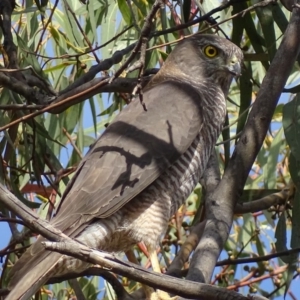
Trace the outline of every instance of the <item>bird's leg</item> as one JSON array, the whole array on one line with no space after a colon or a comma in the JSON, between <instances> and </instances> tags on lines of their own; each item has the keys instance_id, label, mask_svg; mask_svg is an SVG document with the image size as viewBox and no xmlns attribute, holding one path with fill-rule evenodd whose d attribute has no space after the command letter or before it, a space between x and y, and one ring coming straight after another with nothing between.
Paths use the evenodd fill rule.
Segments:
<instances>
[{"instance_id":1,"label":"bird's leg","mask_svg":"<svg viewBox=\"0 0 300 300\"><path fill-rule=\"evenodd\" d=\"M160 273L161 273L160 265L158 259L158 258L156 250L151 247L148 247L149 254L149 258L152 266L153 271ZM176 300L178 296L172 297L166 292L161 290L157 290L154 296L153 294L152 294L150 299L152 300L156 299L163 300Z\"/></svg>"},{"instance_id":2,"label":"bird's leg","mask_svg":"<svg viewBox=\"0 0 300 300\"><path fill-rule=\"evenodd\" d=\"M151 298L153 294L155 292L153 288L148 286L144 284L140 284L142 285L142 288L145 294L146 300L159 300L158 298L154 299ZM127 251L126 250L125 254L130 262L134 263L138 265L140 264L136 258L132 249ZM144 247L145 249L145 246Z\"/></svg>"}]
</instances>

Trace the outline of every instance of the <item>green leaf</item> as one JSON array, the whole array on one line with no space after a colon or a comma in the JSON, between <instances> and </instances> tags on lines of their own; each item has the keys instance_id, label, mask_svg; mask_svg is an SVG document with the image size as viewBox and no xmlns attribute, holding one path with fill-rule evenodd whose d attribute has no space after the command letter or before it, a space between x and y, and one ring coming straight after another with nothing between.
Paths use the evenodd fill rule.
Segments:
<instances>
[{"instance_id":1,"label":"green leaf","mask_svg":"<svg viewBox=\"0 0 300 300\"><path fill-rule=\"evenodd\" d=\"M300 161L296 159L294 155L291 153L289 157L289 169L291 177L294 183L298 190L300 187Z\"/></svg>"},{"instance_id":2,"label":"green leaf","mask_svg":"<svg viewBox=\"0 0 300 300\"><path fill-rule=\"evenodd\" d=\"M297 189L294 198L292 212L292 225L291 244L291 249L300 248L300 203L300 193L299 189Z\"/></svg>"},{"instance_id":3,"label":"green leaf","mask_svg":"<svg viewBox=\"0 0 300 300\"><path fill-rule=\"evenodd\" d=\"M83 48L86 46L83 38L76 21L73 16L70 12L66 5L63 5L63 13L64 15L62 19L65 36L65 39L68 43L69 41L68 46L78 50L82 47ZM65 0L71 8L76 2L71 0Z\"/></svg>"},{"instance_id":4,"label":"green leaf","mask_svg":"<svg viewBox=\"0 0 300 300\"><path fill-rule=\"evenodd\" d=\"M296 266L295 265L290 263L288 266L287 274L287 278L285 283L285 287L284 298L286 297L287 293L288 292L293 279L293 276L296 270ZM291 260L294 260L295 264L297 261L297 254L292 254L291 256Z\"/></svg>"},{"instance_id":5,"label":"green leaf","mask_svg":"<svg viewBox=\"0 0 300 300\"><path fill-rule=\"evenodd\" d=\"M272 10L273 18L277 25L280 29L282 33L284 33L288 25L288 21L285 15L279 5L274 5Z\"/></svg>"},{"instance_id":6,"label":"green leaf","mask_svg":"<svg viewBox=\"0 0 300 300\"><path fill-rule=\"evenodd\" d=\"M300 132L300 94L296 94L298 95L290 102L283 106L283 126L287 142L290 148L291 152L289 162L289 168L292 179L298 190L300 189L300 142L299 138Z\"/></svg>"},{"instance_id":7,"label":"green leaf","mask_svg":"<svg viewBox=\"0 0 300 300\"><path fill-rule=\"evenodd\" d=\"M184 0L183 5L183 11L184 21L185 23L189 21L190 14L191 8L191 0Z\"/></svg>"},{"instance_id":8,"label":"green leaf","mask_svg":"<svg viewBox=\"0 0 300 300\"><path fill-rule=\"evenodd\" d=\"M286 232L286 217L284 212L283 212L280 217L278 221L275 233L276 243L275 242L277 252L287 251L288 250L286 246L287 241ZM281 256L280 258L283 262L288 263L290 262L290 256L288 255L284 256Z\"/></svg>"},{"instance_id":9,"label":"green leaf","mask_svg":"<svg viewBox=\"0 0 300 300\"><path fill-rule=\"evenodd\" d=\"M255 25L254 21L251 15L252 14L247 13L243 16L244 26L245 30L249 38L250 43L251 47L253 47L256 53L259 54L264 53L264 50L262 46L264 46L264 40L258 32ZM239 12L248 8L248 6L246 2L242 2L240 3L235 3L236 8ZM263 66L264 66L267 70L269 65L267 61L262 61Z\"/></svg>"},{"instance_id":10,"label":"green leaf","mask_svg":"<svg viewBox=\"0 0 300 300\"><path fill-rule=\"evenodd\" d=\"M116 18L118 10L117 11L117 6L118 5L113 2L106 8L105 13L106 17L105 20L106 21L102 20L101 29L102 27L101 33L102 31L101 38L101 43L103 44L105 43L113 37L116 31ZM111 53L111 49L112 47L111 45L107 45L106 47L101 48L101 52L103 59L110 57ZM120 0L124 2L126 1L122 0Z\"/></svg>"},{"instance_id":11,"label":"green leaf","mask_svg":"<svg viewBox=\"0 0 300 300\"><path fill-rule=\"evenodd\" d=\"M269 61L273 61L272 60L276 52L276 38L274 26L274 21L272 13L273 6L270 5L263 8L260 7L256 8L256 12L260 23L261 25L265 41L265 45L267 49L269 56ZM257 0L253 2L258 4L259 0L258 0Z\"/></svg>"},{"instance_id":12,"label":"green leaf","mask_svg":"<svg viewBox=\"0 0 300 300\"><path fill-rule=\"evenodd\" d=\"M96 29L97 29L97 25L96 20L95 11L92 3L96 1L88 1L87 4L88 12L87 21L89 22L91 31L92 32L92 36L96 38L97 40L98 35ZM94 38L93 39L94 41Z\"/></svg>"},{"instance_id":13,"label":"green leaf","mask_svg":"<svg viewBox=\"0 0 300 300\"><path fill-rule=\"evenodd\" d=\"M42 136L50 140L51 141L52 141L63 147L65 146L62 143L56 139L54 139L49 135L47 131L43 126L44 125L39 124L38 122L34 120L34 125L31 125L30 123L32 122L28 122L31 127L32 126L36 126L35 127L34 129Z\"/></svg>"},{"instance_id":14,"label":"green leaf","mask_svg":"<svg viewBox=\"0 0 300 300\"><path fill-rule=\"evenodd\" d=\"M251 76L252 72L251 63L245 61L246 71L243 72L241 77L240 78L240 104L239 117L238 115L239 120L238 121L236 134L238 134L243 129L248 116L248 112L244 113L245 110L248 109L251 103L252 97L252 83Z\"/></svg>"},{"instance_id":15,"label":"green leaf","mask_svg":"<svg viewBox=\"0 0 300 300\"><path fill-rule=\"evenodd\" d=\"M86 135L84 135L83 140L83 146L85 147L89 147L96 142L96 139L90 136Z\"/></svg>"},{"instance_id":16,"label":"green leaf","mask_svg":"<svg viewBox=\"0 0 300 300\"><path fill-rule=\"evenodd\" d=\"M297 96L283 107L283 123L284 131L286 138L288 144L289 144L292 154L295 156L296 160L300 160L300 138L299 140L300 132L300 94L297 94Z\"/></svg>"},{"instance_id":17,"label":"green leaf","mask_svg":"<svg viewBox=\"0 0 300 300\"><path fill-rule=\"evenodd\" d=\"M115 294L114 290L109 282L105 280L106 296L107 294L108 300L114 300L116 296L115 295Z\"/></svg>"},{"instance_id":18,"label":"green leaf","mask_svg":"<svg viewBox=\"0 0 300 300\"><path fill-rule=\"evenodd\" d=\"M88 279L86 278L80 278L78 281L78 282L85 297L85 299L90 300L96 300L99 293L98 291L97 293L99 282L98 284L98 279L96 276L92 276L94 277Z\"/></svg>"},{"instance_id":19,"label":"green leaf","mask_svg":"<svg viewBox=\"0 0 300 300\"><path fill-rule=\"evenodd\" d=\"M269 189L275 189L276 187L276 182L277 174L276 174L279 156L282 143L283 128L281 127L277 133L271 144L268 157L266 166L264 168L264 177L265 187Z\"/></svg>"},{"instance_id":20,"label":"green leaf","mask_svg":"<svg viewBox=\"0 0 300 300\"><path fill-rule=\"evenodd\" d=\"M260 257L266 256L265 255L265 253L264 248L262 243L261 238L258 233L254 238L256 247L257 248L257 252L259 256ZM265 269L264 263L262 262L260 262L256 263L258 264L261 276L264 273Z\"/></svg>"},{"instance_id":21,"label":"green leaf","mask_svg":"<svg viewBox=\"0 0 300 300\"><path fill-rule=\"evenodd\" d=\"M240 46L243 37L244 25L244 18L234 18L232 21L233 25L232 32L232 42L239 46ZM231 14L234 15L238 13L239 13L241 8L236 5L233 5Z\"/></svg>"},{"instance_id":22,"label":"green leaf","mask_svg":"<svg viewBox=\"0 0 300 300\"><path fill-rule=\"evenodd\" d=\"M93 123L94 127L94 133L96 137L97 134L97 117L95 104L93 99L91 97L89 100L90 109L92 114Z\"/></svg>"},{"instance_id":23,"label":"green leaf","mask_svg":"<svg viewBox=\"0 0 300 300\"><path fill-rule=\"evenodd\" d=\"M117 1L119 9L126 24L129 25L131 24L131 15L130 10L128 6L127 1L123 0L119 0Z\"/></svg>"},{"instance_id":24,"label":"green leaf","mask_svg":"<svg viewBox=\"0 0 300 300\"><path fill-rule=\"evenodd\" d=\"M251 241L253 236L254 230L253 226L253 222L251 222L252 218L252 214L244 214L243 217L244 222L243 226L243 230L240 231L238 236L238 240L240 244L244 247L244 251L251 253L252 251Z\"/></svg>"},{"instance_id":25,"label":"green leaf","mask_svg":"<svg viewBox=\"0 0 300 300\"><path fill-rule=\"evenodd\" d=\"M35 50L30 48L29 48L23 39L18 35L16 35L17 37L18 44L19 48L23 54L23 56L26 62L26 66L32 66L35 71L41 76L44 78L47 78L44 74L38 61L36 55L31 52Z\"/></svg>"},{"instance_id":26,"label":"green leaf","mask_svg":"<svg viewBox=\"0 0 300 300\"><path fill-rule=\"evenodd\" d=\"M225 129L223 129L222 134L223 141L226 141L230 139L230 134L229 121L228 113L227 111L225 119L224 126ZM225 163L225 167L226 167L229 161L230 157L230 142L226 142L228 143L224 143L224 151ZM225 128L226 127L228 128Z\"/></svg>"},{"instance_id":27,"label":"green leaf","mask_svg":"<svg viewBox=\"0 0 300 300\"><path fill-rule=\"evenodd\" d=\"M28 207L32 209L38 209L41 205L41 203L33 202L26 199L20 191L19 186L17 185L12 181L11 180L11 185L13 193L18 199Z\"/></svg>"}]
</instances>

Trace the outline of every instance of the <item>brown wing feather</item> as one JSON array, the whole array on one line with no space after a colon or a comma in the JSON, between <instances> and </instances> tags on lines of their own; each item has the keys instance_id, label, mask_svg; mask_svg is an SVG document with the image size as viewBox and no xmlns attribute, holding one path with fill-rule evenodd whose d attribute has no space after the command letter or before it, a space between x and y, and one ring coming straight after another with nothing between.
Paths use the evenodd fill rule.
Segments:
<instances>
[{"instance_id":1,"label":"brown wing feather","mask_svg":"<svg viewBox=\"0 0 300 300\"><path fill-rule=\"evenodd\" d=\"M11 291L5 300L27 300L39 290L50 278L54 276L55 272L54 268L59 259L63 256L59 253L51 252L43 250L39 255L32 256L28 250L22 257L20 261L23 263L17 263L12 270L14 270L14 276L10 281L8 287ZM37 244L42 247L40 243ZM16 265L18 268L14 269ZM26 258L29 260L24 260Z\"/></svg>"}]
</instances>

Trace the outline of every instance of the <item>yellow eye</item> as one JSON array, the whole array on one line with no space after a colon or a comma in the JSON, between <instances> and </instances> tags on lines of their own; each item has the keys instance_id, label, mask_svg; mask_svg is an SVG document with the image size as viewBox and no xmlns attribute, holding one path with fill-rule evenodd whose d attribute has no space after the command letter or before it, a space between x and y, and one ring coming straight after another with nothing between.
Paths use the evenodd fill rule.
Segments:
<instances>
[{"instance_id":1,"label":"yellow eye","mask_svg":"<svg viewBox=\"0 0 300 300\"><path fill-rule=\"evenodd\" d=\"M204 49L204 53L208 58L212 58L216 56L217 56L218 52L218 49L216 47L209 45L210 46L206 46Z\"/></svg>"}]
</instances>

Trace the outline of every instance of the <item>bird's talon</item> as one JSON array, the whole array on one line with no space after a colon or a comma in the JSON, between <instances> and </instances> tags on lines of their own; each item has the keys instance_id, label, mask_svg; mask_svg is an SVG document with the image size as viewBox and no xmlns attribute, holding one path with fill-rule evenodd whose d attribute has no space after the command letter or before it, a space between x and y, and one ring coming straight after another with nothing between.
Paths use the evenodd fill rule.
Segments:
<instances>
[{"instance_id":1,"label":"bird's talon","mask_svg":"<svg viewBox=\"0 0 300 300\"><path fill-rule=\"evenodd\" d=\"M177 296L171 297L167 292L160 290L156 290L156 292L152 289L151 288L147 287L148 289L146 294L148 294L148 298L146 295L146 300L177 300L178 298ZM150 289L152 290L152 291L149 295Z\"/></svg>"},{"instance_id":2,"label":"bird's talon","mask_svg":"<svg viewBox=\"0 0 300 300\"><path fill-rule=\"evenodd\" d=\"M161 290L157 290L156 294L157 294L159 300L175 300L179 298L176 296L171 297L167 292Z\"/></svg>"}]
</instances>

